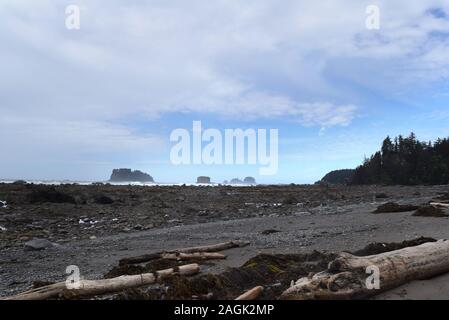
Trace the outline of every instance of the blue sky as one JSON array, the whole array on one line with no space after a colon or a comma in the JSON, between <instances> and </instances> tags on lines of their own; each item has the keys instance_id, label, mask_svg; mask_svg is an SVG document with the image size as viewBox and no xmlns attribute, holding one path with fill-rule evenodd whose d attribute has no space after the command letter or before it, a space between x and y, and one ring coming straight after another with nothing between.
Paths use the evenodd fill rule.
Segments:
<instances>
[{"instance_id":1,"label":"blue sky","mask_svg":"<svg viewBox=\"0 0 449 320\"><path fill-rule=\"evenodd\" d=\"M179 0L157 1L94 0L50 1L0 0L0 178L106 180L114 167L129 167L146 171L162 182L193 182L198 175L207 175L217 182L250 175L264 183L312 183L331 170L354 167L379 148L384 137L415 132L420 139L427 140L449 135L449 2L433 0L411 1L300 1L248 0L183 1ZM203 166L175 166L170 163L170 132L177 128L191 129L193 120L201 120L204 128L279 129L279 170L275 176L258 176L258 166L242 165ZM65 8L69 3L80 6L81 29L67 30ZM365 25L367 5L377 5L380 9L380 30L368 30Z\"/></svg>"}]
</instances>

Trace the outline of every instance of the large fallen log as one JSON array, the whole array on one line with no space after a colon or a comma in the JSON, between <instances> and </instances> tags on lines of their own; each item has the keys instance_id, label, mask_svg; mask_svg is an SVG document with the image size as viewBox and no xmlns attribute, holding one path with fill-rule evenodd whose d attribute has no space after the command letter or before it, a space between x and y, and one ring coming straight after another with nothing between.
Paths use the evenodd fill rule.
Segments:
<instances>
[{"instance_id":1,"label":"large fallen log","mask_svg":"<svg viewBox=\"0 0 449 320\"><path fill-rule=\"evenodd\" d=\"M236 300L248 301L252 300L256 300L262 293L264 289L264 287L262 286L257 286L247 291L235 299Z\"/></svg>"},{"instance_id":2,"label":"large fallen log","mask_svg":"<svg viewBox=\"0 0 449 320\"><path fill-rule=\"evenodd\" d=\"M443 203L435 202L431 202L430 205L433 206L438 207L449 208L449 203Z\"/></svg>"},{"instance_id":3,"label":"large fallen log","mask_svg":"<svg viewBox=\"0 0 449 320\"><path fill-rule=\"evenodd\" d=\"M133 257L121 259L119 262L119 265L123 265L134 264L142 263L157 259L160 259L164 257L164 255L171 254L187 254L192 253L198 256L199 253L208 253L216 252L238 247L242 247L247 246L250 242L234 241L227 242L211 245L194 247L184 248L159 252ZM207 257L208 255L204 254L203 257ZM214 255L209 255L211 257Z\"/></svg>"},{"instance_id":4,"label":"large fallen log","mask_svg":"<svg viewBox=\"0 0 449 320\"><path fill-rule=\"evenodd\" d=\"M311 277L299 279L293 286L284 291L280 298L294 300L327 299L364 299L414 280L423 280L449 271L449 240L440 240L436 242L426 243L421 245L364 257L357 257L347 253L341 253L338 258L329 263L328 270L316 274ZM379 278L378 287L372 281L377 271Z\"/></svg>"},{"instance_id":5,"label":"large fallen log","mask_svg":"<svg viewBox=\"0 0 449 320\"><path fill-rule=\"evenodd\" d=\"M34 289L17 295L4 298L0 298L0 300L42 300L61 297L68 298L86 297L121 291L126 289L139 287L152 284L174 274L186 275L186 276L195 274L199 272L199 264L191 264L174 268L158 271L154 273L150 273L135 275L130 275L122 276L110 279L94 280L80 280L76 288L69 288L65 282L61 282Z\"/></svg>"}]
</instances>

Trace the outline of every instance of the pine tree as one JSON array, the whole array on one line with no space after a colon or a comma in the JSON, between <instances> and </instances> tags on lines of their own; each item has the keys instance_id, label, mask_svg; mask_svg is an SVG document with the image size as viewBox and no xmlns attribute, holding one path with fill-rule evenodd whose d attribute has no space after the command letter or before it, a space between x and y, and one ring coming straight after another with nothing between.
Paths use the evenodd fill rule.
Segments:
<instances>
[{"instance_id":1,"label":"pine tree","mask_svg":"<svg viewBox=\"0 0 449 320\"><path fill-rule=\"evenodd\" d=\"M394 143L389 136L382 143L381 150L370 157L365 159L364 163L356 169L350 184L402 184L406 185L429 184L445 184L449 183L449 139L438 139L435 143L429 142L420 142L417 138L413 131L407 138L400 135L394 139Z\"/></svg>"}]
</instances>

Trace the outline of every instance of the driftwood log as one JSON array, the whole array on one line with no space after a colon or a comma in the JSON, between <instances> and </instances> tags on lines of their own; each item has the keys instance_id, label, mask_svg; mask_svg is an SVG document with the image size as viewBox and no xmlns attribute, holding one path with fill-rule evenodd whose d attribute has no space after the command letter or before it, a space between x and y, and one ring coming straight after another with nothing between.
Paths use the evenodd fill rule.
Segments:
<instances>
[{"instance_id":1,"label":"driftwood log","mask_svg":"<svg viewBox=\"0 0 449 320\"><path fill-rule=\"evenodd\" d=\"M211 245L194 247L184 248L159 252L133 257L121 259L119 262L119 265L137 264L147 262L153 260L164 258L165 256L172 257L174 256L169 254L178 254L178 258L175 260L183 260L204 259L224 259L226 256L206 254L209 253L216 252L234 248L247 246L250 242L236 241L227 242ZM182 256L187 259L179 259L182 253L186 255ZM193 254L193 256L189 256L185 254Z\"/></svg>"},{"instance_id":2,"label":"driftwood log","mask_svg":"<svg viewBox=\"0 0 449 320\"><path fill-rule=\"evenodd\" d=\"M421 245L364 257L357 257L347 253L341 253L338 258L329 263L328 270L316 274L311 277L299 279L296 283L282 294L281 298L295 300L326 299L360 299L367 298L414 280L428 279L439 274L449 272L449 240L440 240L436 242L426 243ZM376 269L379 273L379 286L376 288L370 285L372 279L367 271Z\"/></svg>"},{"instance_id":3,"label":"driftwood log","mask_svg":"<svg viewBox=\"0 0 449 320\"><path fill-rule=\"evenodd\" d=\"M122 290L153 284L159 280L175 274L186 275L193 275L199 272L199 264L191 264L174 268L158 271L154 273L150 273L135 275L126 275L110 279L94 280L80 280L78 288L69 288L65 282L60 282L35 289L13 296L4 298L0 298L0 300L42 300L61 297L68 298L86 297L121 291Z\"/></svg>"},{"instance_id":4,"label":"driftwood log","mask_svg":"<svg viewBox=\"0 0 449 320\"><path fill-rule=\"evenodd\" d=\"M256 300L262 293L264 289L264 287L262 286L258 286L249 290L238 297L234 300L243 300L241 301L248 300L246 301L252 300Z\"/></svg>"},{"instance_id":5,"label":"driftwood log","mask_svg":"<svg viewBox=\"0 0 449 320\"><path fill-rule=\"evenodd\" d=\"M160 259L171 260L183 261L192 260L208 260L221 259L225 259L226 257L225 255L218 253L201 252L187 253L181 253L175 252L177 253L164 253L160 255Z\"/></svg>"},{"instance_id":6,"label":"driftwood log","mask_svg":"<svg viewBox=\"0 0 449 320\"><path fill-rule=\"evenodd\" d=\"M438 207L449 208L449 203L443 203L435 202L431 202L430 205L433 206Z\"/></svg>"}]
</instances>

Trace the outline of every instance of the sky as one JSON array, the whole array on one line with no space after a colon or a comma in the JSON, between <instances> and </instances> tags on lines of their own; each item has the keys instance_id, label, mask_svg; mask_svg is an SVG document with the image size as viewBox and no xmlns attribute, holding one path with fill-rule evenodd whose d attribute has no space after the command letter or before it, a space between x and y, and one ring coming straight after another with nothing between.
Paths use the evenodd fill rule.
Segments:
<instances>
[{"instance_id":1,"label":"sky","mask_svg":"<svg viewBox=\"0 0 449 320\"><path fill-rule=\"evenodd\" d=\"M204 1L163 0L145 1L123 0L52 0L0 0L0 179L77 180L95 181L108 179L113 168L131 168L149 172L158 182L192 182L200 175L208 175L216 182L253 175L261 183L314 183L330 170L355 167L379 148L384 137L415 132L420 140L429 140L449 136L449 1L427 0L366 1L354 0L291 1L257 0L222 0ZM171 134L177 128L192 130L192 121L201 121L203 129L278 129L278 169L275 175L259 175L259 165L174 165L170 160ZM76 5L80 10L80 29L71 29L66 27L67 5ZM380 9L379 29L366 28L367 8L372 4Z\"/></svg>"}]
</instances>

